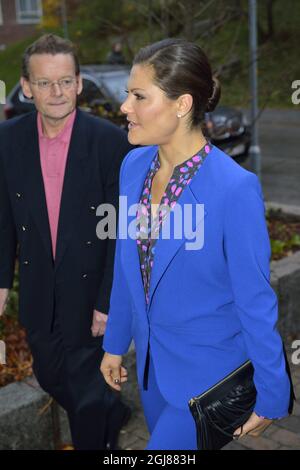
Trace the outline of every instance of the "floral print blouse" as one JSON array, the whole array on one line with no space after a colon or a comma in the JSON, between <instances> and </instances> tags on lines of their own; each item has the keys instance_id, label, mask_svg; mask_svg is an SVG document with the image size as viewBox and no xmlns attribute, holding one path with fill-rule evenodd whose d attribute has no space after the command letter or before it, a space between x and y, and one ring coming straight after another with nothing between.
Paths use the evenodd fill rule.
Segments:
<instances>
[{"instance_id":1,"label":"floral print blouse","mask_svg":"<svg viewBox=\"0 0 300 470\"><path fill-rule=\"evenodd\" d=\"M211 144L207 143L203 148L194 155L174 168L173 173L163 195L158 209L154 218L152 218L151 211L151 202L152 198L151 193L152 181L160 166L159 158L157 153L150 167L144 183L137 212L137 244L140 262L141 273L144 287L146 304L149 305L149 296L151 272L153 267L155 251L155 244L160 232L162 225L170 210L175 206L178 199L184 190L189 184L211 150Z\"/></svg>"}]
</instances>

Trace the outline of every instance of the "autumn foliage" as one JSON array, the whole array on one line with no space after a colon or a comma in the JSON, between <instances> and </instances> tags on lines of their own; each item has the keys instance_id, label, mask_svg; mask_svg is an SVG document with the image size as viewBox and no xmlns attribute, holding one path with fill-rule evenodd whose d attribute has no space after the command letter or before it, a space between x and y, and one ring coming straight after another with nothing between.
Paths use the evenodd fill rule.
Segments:
<instances>
[{"instance_id":1,"label":"autumn foliage","mask_svg":"<svg viewBox=\"0 0 300 470\"><path fill-rule=\"evenodd\" d=\"M4 339L6 346L6 365L0 365L0 386L3 386L15 381L20 381L32 375L32 358L27 344L25 331L19 325L17 319L11 316L5 315L1 318L2 339Z\"/></svg>"}]
</instances>

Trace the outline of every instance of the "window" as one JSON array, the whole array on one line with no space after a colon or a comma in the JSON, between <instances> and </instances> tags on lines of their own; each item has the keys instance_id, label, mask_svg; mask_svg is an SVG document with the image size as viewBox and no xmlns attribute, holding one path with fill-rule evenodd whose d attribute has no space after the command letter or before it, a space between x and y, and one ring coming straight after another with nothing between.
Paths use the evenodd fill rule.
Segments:
<instances>
[{"instance_id":1,"label":"window","mask_svg":"<svg viewBox=\"0 0 300 470\"><path fill-rule=\"evenodd\" d=\"M27 24L32 24L39 23L41 19L42 15L42 9L41 0L16 0L16 14L18 23Z\"/></svg>"},{"instance_id":2,"label":"window","mask_svg":"<svg viewBox=\"0 0 300 470\"><path fill-rule=\"evenodd\" d=\"M2 9L1 0L0 1L0 25L4 23L3 22Z\"/></svg>"}]
</instances>

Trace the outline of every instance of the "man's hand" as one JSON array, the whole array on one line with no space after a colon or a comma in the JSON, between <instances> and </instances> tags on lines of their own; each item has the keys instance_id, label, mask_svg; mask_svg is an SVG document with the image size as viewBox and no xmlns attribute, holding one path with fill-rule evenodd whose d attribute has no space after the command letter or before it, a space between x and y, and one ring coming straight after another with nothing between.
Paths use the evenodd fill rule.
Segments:
<instances>
[{"instance_id":1,"label":"man's hand","mask_svg":"<svg viewBox=\"0 0 300 470\"><path fill-rule=\"evenodd\" d=\"M106 352L105 351L100 368L100 372L101 371L107 384L111 386L114 390L121 391L121 384L127 381L127 371L122 365L121 367L122 361L122 355L113 355Z\"/></svg>"},{"instance_id":2,"label":"man's hand","mask_svg":"<svg viewBox=\"0 0 300 470\"><path fill-rule=\"evenodd\" d=\"M268 427L272 424L273 420L268 419L266 418L260 417L254 412L253 412L247 422L241 427L235 430L234 435L234 439L238 439L246 435L246 434L254 437L258 437Z\"/></svg>"},{"instance_id":3,"label":"man's hand","mask_svg":"<svg viewBox=\"0 0 300 470\"><path fill-rule=\"evenodd\" d=\"M92 334L95 337L104 335L106 327L107 319L107 315L96 310L94 310L93 315L93 320L91 328Z\"/></svg>"},{"instance_id":4,"label":"man's hand","mask_svg":"<svg viewBox=\"0 0 300 470\"><path fill-rule=\"evenodd\" d=\"M8 301L8 296L9 290L5 288L0 288L0 315L1 317L4 312Z\"/></svg>"}]
</instances>

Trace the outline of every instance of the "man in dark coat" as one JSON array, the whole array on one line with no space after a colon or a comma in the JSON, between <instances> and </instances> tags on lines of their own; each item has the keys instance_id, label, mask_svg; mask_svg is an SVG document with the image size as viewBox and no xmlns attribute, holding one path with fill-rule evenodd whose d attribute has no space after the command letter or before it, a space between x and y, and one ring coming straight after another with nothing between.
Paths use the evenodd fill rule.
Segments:
<instances>
[{"instance_id":1,"label":"man in dark coat","mask_svg":"<svg viewBox=\"0 0 300 470\"><path fill-rule=\"evenodd\" d=\"M33 357L33 370L41 386L67 411L75 449L102 449L115 447L119 430L129 417L129 410L105 383L99 370L103 354L102 341L107 317L112 282L115 239L99 239L96 233L98 205L106 203L118 207L118 177L122 159L130 149L126 134L113 124L86 114L76 108L76 100L82 89L78 60L72 43L53 35L45 35L28 47L24 55L21 82L24 94L34 100L37 111L0 124L0 315L4 310L9 290L13 282L16 256L18 251L20 284L19 295L19 316L21 324L26 328L28 341Z\"/></svg>"}]
</instances>

